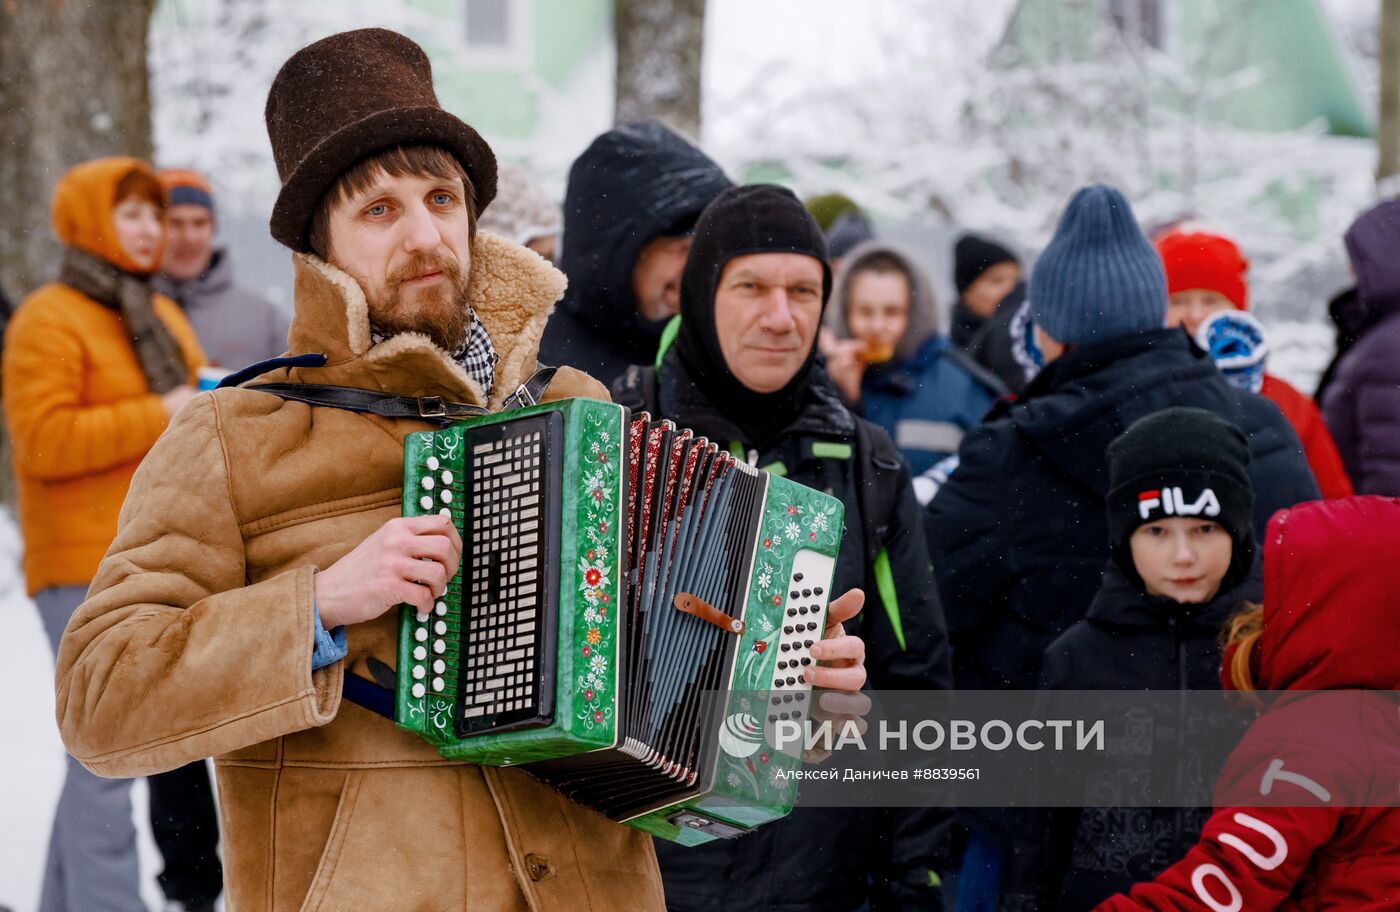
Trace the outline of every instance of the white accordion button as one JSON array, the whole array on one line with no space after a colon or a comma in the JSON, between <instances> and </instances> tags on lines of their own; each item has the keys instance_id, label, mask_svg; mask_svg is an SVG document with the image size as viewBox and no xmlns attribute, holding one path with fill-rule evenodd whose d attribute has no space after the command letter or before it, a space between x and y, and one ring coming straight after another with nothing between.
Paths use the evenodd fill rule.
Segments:
<instances>
[{"instance_id":1,"label":"white accordion button","mask_svg":"<svg viewBox=\"0 0 1400 912\"><path fill-rule=\"evenodd\" d=\"M444 485L452 485L454 478L452 471L443 471L441 474L441 480Z\"/></svg>"},{"instance_id":2,"label":"white accordion button","mask_svg":"<svg viewBox=\"0 0 1400 912\"><path fill-rule=\"evenodd\" d=\"M426 628L420 627L414 630L415 639L420 642L425 642L428 638L428 633Z\"/></svg>"},{"instance_id":3,"label":"white accordion button","mask_svg":"<svg viewBox=\"0 0 1400 912\"><path fill-rule=\"evenodd\" d=\"M412 669L412 676L416 679L420 680L424 678L426 673L424 666L420 665L415 665Z\"/></svg>"},{"instance_id":4,"label":"white accordion button","mask_svg":"<svg viewBox=\"0 0 1400 912\"><path fill-rule=\"evenodd\" d=\"M432 682L434 691L437 692L441 692L445 687L445 683L442 677L435 677Z\"/></svg>"},{"instance_id":5,"label":"white accordion button","mask_svg":"<svg viewBox=\"0 0 1400 912\"><path fill-rule=\"evenodd\" d=\"M434 628L435 633L441 636L446 634L448 628L444 620L440 620L435 623Z\"/></svg>"},{"instance_id":6,"label":"white accordion button","mask_svg":"<svg viewBox=\"0 0 1400 912\"><path fill-rule=\"evenodd\" d=\"M435 612L439 617L443 617L447 612L447 607L445 603L439 600L435 605Z\"/></svg>"},{"instance_id":7,"label":"white accordion button","mask_svg":"<svg viewBox=\"0 0 1400 912\"><path fill-rule=\"evenodd\" d=\"M433 668L434 673L440 675L445 672L445 662L440 659L434 661Z\"/></svg>"},{"instance_id":8,"label":"white accordion button","mask_svg":"<svg viewBox=\"0 0 1400 912\"><path fill-rule=\"evenodd\" d=\"M452 492L449 490L444 490L440 492L440 496L443 503L451 503L452 499Z\"/></svg>"},{"instance_id":9,"label":"white accordion button","mask_svg":"<svg viewBox=\"0 0 1400 912\"><path fill-rule=\"evenodd\" d=\"M430 456L427 460L426 464L428 469L431 471L436 471L440 465L439 460L434 456Z\"/></svg>"},{"instance_id":10,"label":"white accordion button","mask_svg":"<svg viewBox=\"0 0 1400 912\"><path fill-rule=\"evenodd\" d=\"M425 647L421 645L414 647L413 656L416 661L422 661L426 659L427 651Z\"/></svg>"},{"instance_id":11,"label":"white accordion button","mask_svg":"<svg viewBox=\"0 0 1400 912\"><path fill-rule=\"evenodd\" d=\"M425 495L420 499L420 505L425 511L431 509L433 505L433 500L431 496Z\"/></svg>"},{"instance_id":12,"label":"white accordion button","mask_svg":"<svg viewBox=\"0 0 1400 912\"><path fill-rule=\"evenodd\" d=\"M434 486L434 479L430 476L426 476L421 479L422 487L426 490L432 490Z\"/></svg>"},{"instance_id":13,"label":"white accordion button","mask_svg":"<svg viewBox=\"0 0 1400 912\"><path fill-rule=\"evenodd\" d=\"M420 613L416 613L415 617L418 623L426 623L429 618L429 614Z\"/></svg>"},{"instance_id":14,"label":"white accordion button","mask_svg":"<svg viewBox=\"0 0 1400 912\"><path fill-rule=\"evenodd\" d=\"M439 514L450 519L451 517L451 510L447 507L443 507L439 512Z\"/></svg>"},{"instance_id":15,"label":"white accordion button","mask_svg":"<svg viewBox=\"0 0 1400 912\"><path fill-rule=\"evenodd\" d=\"M434 640L433 651L437 654L444 654L446 645L444 640L440 639Z\"/></svg>"},{"instance_id":16,"label":"white accordion button","mask_svg":"<svg viewBox=\"0 0 1400 912\"><path fill-rule=\"evenodd\" d=\"M416 698L421 698L425 695L426 689L422 683L414 683L412 687L412 695Z\"/></svg>"}]
</instances>

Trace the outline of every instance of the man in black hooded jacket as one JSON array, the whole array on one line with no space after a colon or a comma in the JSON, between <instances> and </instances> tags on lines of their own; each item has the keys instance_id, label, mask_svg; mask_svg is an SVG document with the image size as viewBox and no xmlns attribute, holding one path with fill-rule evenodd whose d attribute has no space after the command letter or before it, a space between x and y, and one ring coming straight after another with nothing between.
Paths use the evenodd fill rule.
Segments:
<instances>
[{"instance_id":1,"label":"man in black hooded jacket","mask_svg":"<svg viewBox=\"0 0 1400 912\"><path fill-rule=\"evenodd\" d=\"M1136 224L1127 202L1116 190L1099 185L1079 191L1066 210L1054 239L1034 266L1029 296L1040 347L1050 361L1017 399L964 438L957 470L930 503L927 516L931 554L952 637L955 682L959 689L1035 689L1045 647L1085 613L1100 584L1110 547L1103 503L1108 484L1107 445L1137 419L1171 406L1186 405L1210 410L1242 430L1248 439L1258 536L1275 510L1320 497L1297 436L1274 403L1228 384L1210 359L1178 329L1163 329L1167 289L1159 258Z\"/></svg>"},{"instance_id":2,"label":"man in black hooded jacket","mask_svg":"<svg viewBox=\"0 0 1400 912\"><path fill-rule=\"evenodd\" d=\"M817 224L790 192L769 184L731 189L713 202L700 218L681 283L681 328L659 367L633 367L613 386L614 397L622 404L664 417L743 454L750 463L836 495L846 506L846 526L832 591L860 588L871 594L861 615L847 623L865 642L869 683L876 689L945 689L950 685L946 632L923 543L919 512L908 471L885 433L850 414L816 360L815 340L832 283L825 243ZM837 912L939 909L948 812L937 809L799 809L745 837L690 848L656 843L671 912L769 912L773 910ZM866 518L862 508L887 515Z\"/></svg>"},{"instance_id":3,"label":"man in black hooded jacket","mask_svg":"<svg viewBox=\"0 0 1400 912\"><path fill-rule=\"evenodd\" d=\"M652 364L664 326L676 312L680 276L696 219L707 204L732 184L717 165L681 136L654 121L620 126L597 137L571 168L565 200L560 266L568 278L568 289L546 329L538 356L543 364L573 366L608 384L633 364Z\"/></svg>"}]
</instances>

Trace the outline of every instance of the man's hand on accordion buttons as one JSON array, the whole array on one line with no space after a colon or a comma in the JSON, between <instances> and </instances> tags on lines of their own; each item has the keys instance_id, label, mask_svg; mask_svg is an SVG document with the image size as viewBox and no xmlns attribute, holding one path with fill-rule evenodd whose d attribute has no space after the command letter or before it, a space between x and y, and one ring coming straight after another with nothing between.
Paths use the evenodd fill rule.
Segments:
<instances>
[{"instance_id":1,"label":"man's hand on accordion buttons","mask_svg":"<svg viewBox=\"0 0 1400 912\"><path fill-rule=\"evenodd\" d=\"M390 519L355 548L331 566L315 574L315 599L322 625L326 630L375 619L401 603L415 606L420 614L428 613L459 567L463 546L460 536L450 518L434 515Z\"/></svg>"},{"instance_id":2,"label":"man's hand on accordion buttons","mask_svg":"<svg viewBox=\"0 0 1400 912\"><path fill-rule=\"evenodd\" d=\"M848 722L853 723L862 734L867 730L866 716L871 707L869 697L859 692L866 682L865 645L860 637L846 633L843 623L861 612L865 598L862 590L854 589L833 600L828 607L827 624L823 640L813 645L811 655L819 664L807 668L804 673L806 680L814 687L827 691L817 694L812 720L819 725L831 721L833 736L839 736ZM831 754L830 744L804 751L804 762L821 763Z\"/></svg>"}]
</instances>

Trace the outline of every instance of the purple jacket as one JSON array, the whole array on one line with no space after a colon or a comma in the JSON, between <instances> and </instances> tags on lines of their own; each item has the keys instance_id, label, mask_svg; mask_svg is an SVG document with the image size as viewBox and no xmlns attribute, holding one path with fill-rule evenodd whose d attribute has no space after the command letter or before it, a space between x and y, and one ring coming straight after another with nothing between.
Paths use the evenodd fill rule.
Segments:
<instances>
[{"instance_id":1,"label":"purple jacket","mask_svg":"<svg viewBox=\"0 0 1400 912\"><path fill-rule=\"evenodd\" d=\"M1346 234L1346 244L1356 278L1362 330L1359 338L1337 362L1335 375L1324 392L1321 405L1325 421L1334 438L1357 494L1400 496L1400 200L1380 204L1360 216Z\"/></svg>"}]
</instances>

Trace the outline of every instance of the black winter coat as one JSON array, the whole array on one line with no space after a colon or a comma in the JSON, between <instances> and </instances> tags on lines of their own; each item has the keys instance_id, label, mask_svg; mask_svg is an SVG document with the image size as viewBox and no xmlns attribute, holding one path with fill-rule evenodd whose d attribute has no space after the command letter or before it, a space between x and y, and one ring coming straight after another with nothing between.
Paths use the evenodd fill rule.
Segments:
<instances>
[{"instance_id":1,"label":"black winter coat","mask_svg":"<svg viewBox=\"0 0 1400 912\"><path fill-rule=\"evenodd\" d=\"M546 327L538 358L543 364L574 366L608 385L632 364L652 364L665 320L655 324L641 318L631 286L632 274L642 247L659 236L687 232L705 206L732 184L719 167L684 138L653 121L619 127L599 136L572 166L566 191L560 265L569 280L566 293Z\"/></svg>"},{"instance_id":2,"label":"black winter coat","mask_svg":"<svg viewBox=\"0 0 1400 912\"><path fill-rule=\"evenodd\" d=\"M867 593L866 608L848 624L848 631L864 638L870 687L881 689L945 689L951 686L946 628L923 545L921 516L905 466L876 481L897 488L886 546L896 586L903 646L876 590L873 567L867 566L856 478L856 421L822 370L814 370L806 404L795 421L762 452L754 453L740 433L692 383L674 353L665 358L659 381L653 367L630 371L613 386L614 399L629 408L649 410L724 445L738 444L761 469L781 463L787 477L838 496L844 503L846 533L838 556L833 593L859 587ZM945 871L948 812L940 809L800 809L739 839L689 848L658 840L656 844L670 912L852 912L868 904L872 912L941 909L938 887L929 886L929 871ZM848 444L853 458L818 457L812 453L814 443ZM870 425L872 436L885 433Z\"/></svg>"},{"instance_id":3,"label":"black winter coat","mask_svg":"<svg viewBox=\"0 0 1400 912\"><path fill-rule=\"evenodd\" d=\"M1128 892L1136 883L1154 878L1195 846L1212 803L1212 762L1224 759L1196 757L1202 728L1215 721L1228 726L1236 721L1233 716L1219 720L1200 717L1187 726L1153 718L1153 758L1144 758L1142 776L1167 769L1195 779L1183 785L1200 795L1200 807L1160 808L1091 807L1024 813L1037 819L1011 827L1011 857L1004 886L1007 893L1039 896L1041 908L1072 912L1089 909L1116 892ZM1129 582L1119 568L1111 565L1086 616L1053 641L1044 653L1040 686L1044 690L1147 690L1156 691L1219 690L1221 658L1220 632L1231 615L1263 594L1261 584L1254 578L1204 604L1187 605L1145 594L1139 585ZM1099 793L1095 782L1080 784L1081 793Z\"/></svg>"},{"instance_id":4,"label":"black winter coat","mask_svg":"<svg viewBox=\"0 0 1400 912\"><path fill-rule=\"evenodd\" d=\"M1272 401L1231 386L1180 329L1162 329L1070 350L1046 367L1023 392L1019 401L968 434L961 445L959 468L931 501L926 517L932 558L954 648L954 676L958 689L1033 689L1038 682L1042 654L1052 640L1083 616L1097 590L1110 550L1104 503L1108 482L1107 445L1138 418L1174 405L1209 409L1239 427L1251 442L1249 471L1256 498L1255 530L1261 541L1267 520L1276 510L1321 496L1295 433Z\"/></svg>"}]
</instances>

